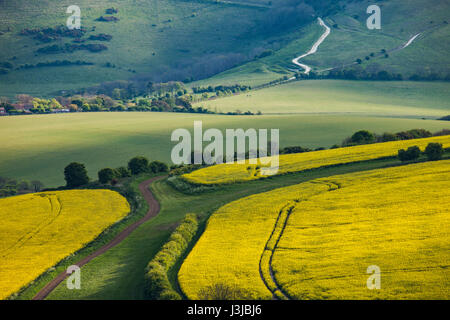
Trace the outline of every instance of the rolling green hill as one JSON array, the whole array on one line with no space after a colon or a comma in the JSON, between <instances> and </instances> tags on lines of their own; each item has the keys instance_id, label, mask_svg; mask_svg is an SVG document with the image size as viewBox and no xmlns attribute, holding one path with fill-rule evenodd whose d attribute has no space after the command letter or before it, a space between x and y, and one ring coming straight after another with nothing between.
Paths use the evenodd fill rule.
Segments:
<instances>
[{"instance_id":1,"label":"rolling green hill","mask_svg":"<svg viewBox=\"0 0 450 320\"><path fill-rule=\"evenodd\" d=\"M0 0L0 62L10 62L14 68L7 74L0 75L0 95L12 95L18 93L46 95L62 90L76 89L93 85L102 82L136 77L154 81L181 80L192 77L206 77L243 62L267 49L278 48L290 41L289 35L283 26L278 27L273 12L269 14L269 7L210 1L154 0L108 0L91 1L83 0L76 2L81 10L81 25L86 31L83 44L99 43L108 46L107 50L93 53L85 50L49 54L35 53L38 49L53 45L73 44L74 38L63 37L47 43L38 40L33 36L19 35L25 29L56 27L65 24L68 16L65 9L74 2L67 0L56 0L34 1L19 0L13 2ZM46 67L14 70L26 64L34 65L55 60L86 61L95 65L79 66ZM299 17L292 26L287 26L287 30L299 27L312 20L311 17ZM99 34L107 34L113 36L110 41L93 41L88 38ZM113 22L95 21L101 16L115 16L120 20ZM118 8L118 13L111 15L104 14L107 8ZM108 62L115 67L104 67Z\"/></svg>"},{"instance_id":2,"label":"rolling green hill","mask_svg":"<svg viewBox=\"0 0 450 320\"><path fill-rule=\"evenodd\" d=\"M385 70L395 74L400 73L406 78L416 74L423 76L433 74L444 76L450 74L450 59L447 53L450 49L450 45L447 39L450 33L450 28L448 24L448 13L450 9L450 3L446 1L439 1L430 6L426 0L417 0L407 1L395 0L379 1L375 3L381 7L381 30L369 30L366 25L366 21L369 16L366 12L367 6L375 4L371 1L340 1L341 6L339 12L325 16L325 21L331 28L331 33L321 45L317 53L304 58L302 62L313 67L313 71L321 71L343 66L372 73ZM315 20L309 25L294 32L296 39L271 55L233 68L208 79L196 82L192 85L243 83L241 84L259 85L284 76L295 67L291 62L293 58L308 51L323 31ZM422 34L409 46L402 50L396 50L418 33ZM355 59L360 59L364 62L360 65L354 65ZM381 54L382 49L387 50L388 58Z\"/></svg>"},{"instance_id":3,"label":"rolling green hill","mask_svg":"<svg viewBox=\"0 0 450 320\"><path fill-rule=\"evenodd\" d=\"M323 31L314 18L321 16L333 30L315 54L305 58L304 62L318 71L353 63L358 57L364 61L361 65L351 66L370 72L385 70L408 77L413 74L424 75L434 73L442 76L450 73L449 45L447 40L450 30L446 20L450 5L446 0L431 5L425 0L402 1L398 0L378 1L382 11L382 30L367 30L366 25L368 1L292 0L263 1L251 0L220 1L200 0L118 0L78 1L85 33L76 44L73 37L61 37L49 42L40 41L33 35L21 35L21 30L37 28L42 29L64 25L69 15L65 11L73 2L66 0L52 0L34 1L0 1L0 95L11 96L20 93L47 96L68 90L84 88L104 82L131 79L142 82L209 78L193 85L241 83L260 84L291 74L295 67L290 61L309 49ZM100 44L107 46L107 50L92 52L84 49L75 51L46 54L36 51L49 46L85 45ZM408 48L389 53L389 57L370 57L370 53L378 53L383 49L389 51L402 45L416 33L422 33ZM46 66L25 68L22 67L57 61L79 61L91 63L87 65ZM111 41L89 40L100 34L112 35ZM120 20L113 22L95 21L102 16L114 16ZM117 8L118 12L111 15L104 13L107 8Z\"/></svg>"}]
</instances>

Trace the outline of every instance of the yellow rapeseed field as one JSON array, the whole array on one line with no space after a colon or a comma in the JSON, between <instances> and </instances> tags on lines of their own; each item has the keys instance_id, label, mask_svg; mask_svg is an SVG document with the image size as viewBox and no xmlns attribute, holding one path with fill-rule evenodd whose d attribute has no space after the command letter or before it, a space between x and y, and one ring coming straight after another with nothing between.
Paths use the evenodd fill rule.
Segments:
<instances>
[{"instance_id":1,"label":"yellow rapeseed field","mask_svg":"<svg viewBox=\"0 0 450 320\"><path fill-rule=\"evenodd\" d=\"M365 145L317 151L297 154L279 155L279 170L277 174L282 174L296 172L325 166L369 160L397 155L398 150L407 148L410 146L418 146L423 151L429 142L438 142L443 144L444 148L450 147L450 136L440 136L436 137L410 140L395 141ZM191 183L198 184L222 184L253 180L268 177L261 175L255 164L235 164L221 164L200 169L184 175L182 177Z\"/></svg>"},{"instance_id":2,"label":"yellow rapeseed field","mask_svg":"<svg viewBox=\"0 0 450 320\"><path fill-rule=\"evenodd\" d=\"M130 209L127 200L119 194L109 190L72 190L68 191L55 191L30 194L0 199L0 299L4 299L16 292L62 259L78 250L97 237L103 230L128 214Z\"/></svg>"},{"instance_id":3,"label":"yellow rapeseed field","mask_svg":"<svg viewBox=\"0 0 450 320\"><path fill-rule=\"evenodd\" d=\"M322 178L237 200L219 209L210 219L204 233L182 266L178 276L182 289L191 300L197 298L201 289L217 283L223 283L237 286L254 298L269 299L274 295L280 298L309 299L450 299L450 237L449 233L450 215L450 159L445 161L429 162ZM369 276L366 272L370 265L377 265L381 271L381 290L369 290L366 284Z\"/></svg>"}]
</instances>

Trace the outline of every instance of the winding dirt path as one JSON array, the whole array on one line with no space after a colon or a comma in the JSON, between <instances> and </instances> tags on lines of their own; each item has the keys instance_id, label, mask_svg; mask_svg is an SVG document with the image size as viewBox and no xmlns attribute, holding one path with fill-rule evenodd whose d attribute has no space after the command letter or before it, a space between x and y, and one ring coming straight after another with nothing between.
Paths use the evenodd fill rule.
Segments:
<instances>
[{"instance_id":1,"label":"winding dirt path","mask_svg":"<svg viewBox=\"0 0 450 320\"><path fill-rule=\"evenodd\" d=\"M86 264L93 259L99 256L120 243L138 227L142 224L158 214L160 210L160 205L149 189L148 186L155 181L165 178L165 176L161 176L152 178L143 182L139 185L139 189L149 206L149 209L145 216L127 227L122 231L112 240L108 243L95 251L75 264L80 267ZM63 271L38 292L33 298L33 300L43 300L63 281L70 275L65 271Z\"/></svg>"}]
</instances>

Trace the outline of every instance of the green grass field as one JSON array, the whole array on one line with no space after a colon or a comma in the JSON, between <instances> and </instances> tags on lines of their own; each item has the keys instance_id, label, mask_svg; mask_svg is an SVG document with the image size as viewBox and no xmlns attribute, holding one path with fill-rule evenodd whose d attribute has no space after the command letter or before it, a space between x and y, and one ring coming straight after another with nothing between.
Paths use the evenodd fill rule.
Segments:
<instances>
[{"instance_id":1,"label":"green grass field","mask_svg":"<svg viewBox=\"0 0 450 320\"><path fill-rule=\"evenodd\" d=\"M358 130L365 129L378 133L393 132L415 128L424 128L434 132L449 127L449 123L445 121L339 115L288 115L232 116L166 113L85 113L58 115L41 115L6 117L0 117L0 134L3 140L0 156L0 175L17 179L40 180L47 186L58 186L64 184L63 168L72 161L85 163L91 179L97 179L97 171L102 168L126 165L127 161L135 155L146 155L149 159L170 162L171 149L175 144L170 141L171 132L178 128L186 128L192 131L194 120L202 120L204 129L213 127L223 130L227 128L280 128L280 146L301 145L307 147L327 147L340 142L345 138Z\"/></svg>"},{"instance_id":2,"label":"green grass field","mask_svg":"<svg viewBox=\"0 0 450 320\"><path fill-rule=\"evenodd\" d=\"M234 96L200 102L196 104L214 110L225 112L239 110L244 111L249 110L255 112L259 110L264 114L279 113L298 113L315 114L319 113L328 114L339 113L363 115L399 116L419 118L423 117L428 118L442 117L450 112L450 84L446 82L391 82L324 80L312 80L308 81L298 81Z\"/></svg>"}]
</instances>

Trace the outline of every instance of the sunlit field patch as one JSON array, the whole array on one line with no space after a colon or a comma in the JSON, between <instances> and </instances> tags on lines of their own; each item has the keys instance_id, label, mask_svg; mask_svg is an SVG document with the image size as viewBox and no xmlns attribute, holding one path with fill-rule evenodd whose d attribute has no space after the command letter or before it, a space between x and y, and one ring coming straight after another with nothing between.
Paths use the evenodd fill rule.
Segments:
<instances>
[{"instance_id":1,"label":"sunlit field patch","mask_svg":"<svg viewBox=\"0 0 450 320\"><path fill-rule=\"evenodd\" d=\"M450 136L439 136L436 137L420 139L397 141L364 145L310 152L305 153L281 155L279 157L279 167L278 174L284 174L333 165L369 160L397 155L398 150L406 148L410 146L418 146L423 151L429 142L437 142L442 143L444 148L450 147ZM261 175L261 170L258 170L260 166L256 164L235 164L221 164L205 168L183 175L184 179L191 183L198 184L222 184L253 180L263 178L268 176Z\"/></svg>"},{"instance_id":2,"label":"sunlit field patch","mask_svg":"<svg viewBox=\"0 0 450 320\"><path fill-rule=\"evenodd\" d=\"M2 222L0 226L0 299L4 299L30 282L65 257L75 252L97 237L103 230L128 214L130 208L127 200L117 193L109 190L70 190L68 191L59 191L45 192L0 199L0 218Z\"/></svg>"},{"instance_id":3,"label":"sunlit field patch","mask_svg":"<svg viewBox=\"0 0 450 320\"><path fill-rule=\"evenodd\" d=\"M179 275L181 288L189 298L196 299L203 288L219 283L233 285L245 291L252 298L270 299L274 295L298 299L448 299L450 295L449 287L450 241L448 232L450 196L450 161L436 161L322 178L241 199L226 205L213 214L204 233L182 266ZM381 271L381 290L369 290L366 284L369 276L366 272L370 265L377 265ZM288 204L293 206L288 215L284 210ZM267 254L272 255L272 260L268 259Z\"/></svg>"}]
</instances>

